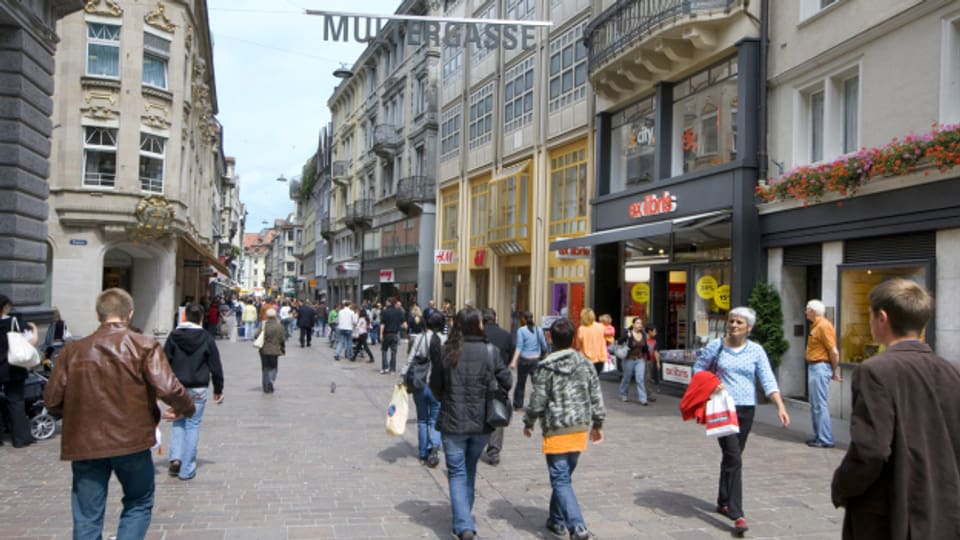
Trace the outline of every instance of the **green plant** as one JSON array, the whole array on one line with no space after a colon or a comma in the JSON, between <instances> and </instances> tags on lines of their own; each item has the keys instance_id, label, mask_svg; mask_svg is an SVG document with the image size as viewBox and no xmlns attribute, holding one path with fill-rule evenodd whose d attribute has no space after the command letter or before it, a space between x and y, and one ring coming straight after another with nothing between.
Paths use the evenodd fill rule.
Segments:
<instances>
[{"instance_id":1,"label":"green plant","mask_svg":"<svg viewBox=\"0 0 960 540\"><path fill-rule=\"evenodd\" d=\"M757 319L750 336L765 349L771 364L774 369L778 368L782 357L789 347L789 343L784 337L783 327L784 320L780 295L774 287L765 282L758 282L752 291L747 304L756 311Z\"/></svg>"},{"instance_id":2,"label":"green plant","mask_svg":"<svg viewBox=\"0 0 960 540\"><path fill-rule=\"evenodd\" d=\"M310 196L317 179L317 154L315 153L302 167L301 175L300 196L301 200L306 201Z\"/></svg>"}]
</instances>

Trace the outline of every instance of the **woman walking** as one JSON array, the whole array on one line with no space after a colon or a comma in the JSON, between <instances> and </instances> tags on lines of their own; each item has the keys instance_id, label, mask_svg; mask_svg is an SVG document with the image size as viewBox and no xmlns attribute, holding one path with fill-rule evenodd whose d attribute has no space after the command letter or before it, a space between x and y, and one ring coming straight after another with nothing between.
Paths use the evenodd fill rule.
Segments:
<instances>
[{"instance_id":1,"label":"woman walking","mask_svg":"<svg viewBox=\"0 0 960 540\"><path fill-rule=\"evenodd\" d=\"M527 378L532 374L541 358L545 356L548 350L545 338L542 329L536 326L533 314L526 310L520 316L522 326L517 330L516 339L516 347L509 367L517 369L517 382L513 394L513 410L523 410Z\"/></svg>"},{"instance_id":2,"label":"woman walking","mask_svg":"<svg viewBox=\"0 0 960 540\"><path fill-rule=\"evenodd\" d=\"M283 327L277 318L277 310L271 307L265 313L266 318L257 335L264 334L264 343L260 351L262 374L262 393L273 393L278 369L278 357L285 354L285 333Z\"/></svg>"},{"instance_id":3,"label":"woman walking","mask_svg":"<svg viewBox=\"0 0 960 540\"><path fill-rule=\"evenodd\" d=\"M784 405L767 356L762 346L747 338L756 320L755 311L748 307L737 307L730 311L728 317L728 334L726 338L715 340L699 351L697 361L693 368L693 372L707 369L715 372L722 383L717 390L726 389L735 402L740 432L717 439L722 453L717 506L716 511L734 521L734 534L741 535L748 530L742 506L742 456L753 421L756 405L756 379L759 379L765 394L777 407L779 419L784 428L789 426L790 419Z\"/></svg>"},{"instance_id":4,"label":"woman walking","mask_svg":"<svg viewBox=\"0 0 960 540\"><path fill-rule=\"evenodd\" d=\"M413 352L409 355L407 364L402 371L402 378L406 381L412 382L412 389L408 384L408 391L412 392L417 414L419 459L421 464L432 468L438 466L440 459L441 437L435 426L441 405L434 396L429 386L429 378L432 364L441 362L444 344L446 337L442 332L445 325L445 319L441 312L435 311L427 317L427 330L414 345ZM412 375L407 372L413 370Z\"/></svg>"},{"instance_id":5,"label":"woman walking","mask_svg":"<svg viewBox=\"0 0 960 540\"><path fill-rule=\"evenodd\" d=\"M584 308L581 312L581 324L577 331L576 338L577 348L593 365L597 372L598 376L602 373L608 357L608 353L604 327L601 323L597 322L595 312L590 308Z\"/></svg>"},{"instance_id":6,"label":"woman walking","mask_svg":"<svg viewBox=\"0 0 960 540\"><path fill-rule=\"evenodd\" d=\"M30 432L29 423L26 413L24 399L24 383L28 373L26 369L10 365L7 360L7 356L9 348L7 333L13 331L17 331L25 333L31 345L35 346L38 340L38 332L34 322L24 324L18 317L11 316L12 302L6 295L0 295L0 387L5 395L3 415L9 423L14 448L19 448L27 446L35 442Z\"/></svg>"},{"instance_id":7,"label":"woman walking","mask_svg":"<svg viewBox=\"0 0 960 540\"><path fill-rule=\"evenodd\" d=\"M362 346L370 363L374 362L374 358L368 344L369 330L369 318L365 309L360 309L358 321L354 329L354 333L357 337L355 339L353 354L350 360L355 362Z\"/></svg>"},{"instance_id":8,"label":"woman walking","mask_svg":"<svg viewBox=\"0 0 960 540\"><path fill-rule=\"evenodd\" d=\"M647 338L643 330L643 322L640 317L636 317L628 334L620 342L628 347L628 353L622 364L622 377L619 389L620 401L628 401L629 387L631 379L635 377L639 403L644 406L648 406L648 397L645 384L645 378L646 358L649 354ZM651 396L649 401L656 401Z\"/></svg>"},{"instance_id":9,"label":"woman walking","mask_svg":"<svg viewBox=\"0 0 960 540\"><path fill-rule=\"evenodd\" d=\"M485 404L486 394L494 379L504 392L508 392L512 384L512 376L508 368L497 361L498 350L485 340L480 310L465 307L456 316L440 359L433 358L430 377L430 388L441 404L436 427L441 434L447 469L452 512L453 534L460 540L473 540L476 536L475 525L471 514L474 500L474 486L477 463L493 429L485 424Z\"/></svg>"}]
</instances>

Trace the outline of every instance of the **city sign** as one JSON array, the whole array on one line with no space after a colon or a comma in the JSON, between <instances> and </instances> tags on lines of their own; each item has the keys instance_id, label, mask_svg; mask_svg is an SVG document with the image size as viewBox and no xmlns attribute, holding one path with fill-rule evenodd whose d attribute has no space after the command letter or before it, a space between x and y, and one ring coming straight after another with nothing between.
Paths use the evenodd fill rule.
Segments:
<instances>
[{"instance_id":1,"label":"city sign","mask_svg":"<svg viewBox=\"0 0 960 540\"><path fill-rule=\"evenodd\" d=\"M535 48L537 38L535 28L552 26L552 21L532 21L425 16L396 14L392 15L377 15L316 10L306 10L306 14L324 17L322 40L327 41L338 41L347 42L351 40L351 28L353 42L368 43L384 39L382 32L386 21L399 21L390 28L394 41L416 47L423 45L454 47L465 47L469 45L477 49L515 49L519 46L525 50Z\"/></svg>"},{"instance_id":2,"label":"city sign","mask_svg":"<svg viewBox=\"0 0 960 540\"><path fill-rule=\"evenodd\" d=\"M75 246L83 246L87 245L88 241L85 239L70 239L69 244Z\"/></svg>"}]
</instances>

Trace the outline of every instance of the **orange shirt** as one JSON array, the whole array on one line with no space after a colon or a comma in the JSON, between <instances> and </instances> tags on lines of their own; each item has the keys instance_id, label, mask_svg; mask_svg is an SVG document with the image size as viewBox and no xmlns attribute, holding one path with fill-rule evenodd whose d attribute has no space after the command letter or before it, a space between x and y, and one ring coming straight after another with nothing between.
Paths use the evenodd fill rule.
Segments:
<instances>
[{"instance_id":1,"label":"orange shirt","mask_svg":"<svg viewBox=\"0 0 960 540\"><path fill-rule=\"evenodd\" d=\"M560 454L572 452L582 452L586 450L588 438L588 431L578 432L543 437L543 454Z\"/></svg>"},{"instance_id":2,"label":"orange shirt","mask_svg":"<svg viewBox=\"0 0 960 540\"><path fill-rule=\"evenodd\" d=\"M806 348L806 359L811 362L816 362L829 361L830 357L830 351L836 347L836 334L835 329L831 322L825 317L819 317L812 327L810 333Z\"/></svg>"},{"instance_id":3,"label":"orange shirt","mask_svg":"<svg viewBox=\"0 0 960 540\"><path fill-rule=\"evenodd\" d=\"M578 329L577 334L577 342L580 352L589 360L594 363L602 362L606 362L608 356L607 345L604 333L604 325L595 321L592 325L588 326L581 325Z\"/></svg>"}]
</instances>

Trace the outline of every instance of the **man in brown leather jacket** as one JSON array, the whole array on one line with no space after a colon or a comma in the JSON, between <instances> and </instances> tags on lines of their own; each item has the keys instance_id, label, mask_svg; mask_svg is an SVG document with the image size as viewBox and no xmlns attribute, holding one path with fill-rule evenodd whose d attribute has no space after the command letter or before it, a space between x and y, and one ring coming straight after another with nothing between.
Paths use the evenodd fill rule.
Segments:
<instances>
[{"instance_id":1,"label":"man in brown leather jacket","mask_svg":"<svg viewBox=\"0 0 960 540\"><path fill-rule=\"evenodd\" d=\"M115 473L123 489L123 509L116 538L144 538L150 523L154 491L154 468L150 449L156 444L155 429L161 416L156 402L158 398L171 406L177 414L191 416L195 413L193 401L172 371L159 343L153 339L131 331L128 324L135 308L132 297L123 289L113 288L104 291L97 297L96 306L100 327L90 336L70 343L63 348L44 392L44 402L49 409L63 412L61 460L73 462L72 504L75 538L99 538L102 532L107 490L111 472Z\"/></svg>"}]
</instances>

